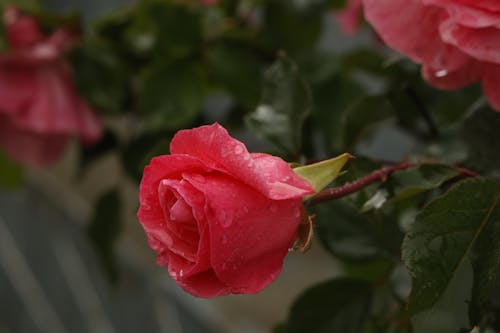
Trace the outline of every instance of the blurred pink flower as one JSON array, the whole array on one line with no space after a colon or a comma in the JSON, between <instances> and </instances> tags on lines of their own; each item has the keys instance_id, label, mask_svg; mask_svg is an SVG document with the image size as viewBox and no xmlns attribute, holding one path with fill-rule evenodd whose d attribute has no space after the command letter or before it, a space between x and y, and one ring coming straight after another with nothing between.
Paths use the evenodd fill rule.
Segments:
<instances>
[{"instance_id":1,"label":"blurred pink flower","mask_svg":"<svg viewBox=\"0 0 500 333\"><path fill-rule=\"evenodd\" d=\"M343 32L349 35L353 35L359 27L362 16L362 0L348 0L345 8L337 12L336 16L340 26Z\"/></svg>"},{"instance_id":2,"label":"blurred pink flower","mask_svg":"<svg viewBox=\"0 0 500 333\"><path fill-rule=\"evenodd\" d=\"M387 45L406 55L416 62L422 63L422 76L432 85L441 89L458 89L476 82L482 82L484 92L491 106L500 112L500 1L495 0L364 0L363 4L366 18L373 26Z\"/></svg>"},{"instance_id":3,"label":"blurred pink flower","mask_svg":"<svg viewBox=\"0 0 500 333\"><path fill-rule=\"evenodd\" d=\"M37 21L33 17L23 14L16 7L7 7L4 13L4 21L7 39L10 49L7 53L0 54L0 147L14 160L23 164L35 166L44 166L58 159L63 152L70 136L78 136L84 144L93 143L102 136L102 124L88 104L79 96L74 86L72 70L68 61L64 59L64 53L74 46L77 37L69 30L60 28L48 36L44 36Z\"/></svg>"}]
</instances>

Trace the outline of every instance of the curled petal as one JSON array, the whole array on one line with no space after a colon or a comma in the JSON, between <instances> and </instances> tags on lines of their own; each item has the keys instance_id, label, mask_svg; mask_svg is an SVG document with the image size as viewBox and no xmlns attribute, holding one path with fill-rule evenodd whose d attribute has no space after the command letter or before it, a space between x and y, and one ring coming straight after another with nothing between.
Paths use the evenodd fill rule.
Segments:
<instances>
[{"instance_id":1,"label":"curled petal","mask_svg":"<svg viewBox=\"0 0 500 333\"><path fill-rule=\"evenodd\" d=\"M179 131L171 141L170 150L172 154L187 154L198 158L211 168L224 172L238 179L272 199L300 198L314 191L308 182L297 176L289 166L282 159L262 154L257 158L248 152L244 144L230 136L223 127L216 123L209 126L202 126L194 129ZM275 168L273 172L269 172L271 166Z\"/></svg>"}]
</instances>

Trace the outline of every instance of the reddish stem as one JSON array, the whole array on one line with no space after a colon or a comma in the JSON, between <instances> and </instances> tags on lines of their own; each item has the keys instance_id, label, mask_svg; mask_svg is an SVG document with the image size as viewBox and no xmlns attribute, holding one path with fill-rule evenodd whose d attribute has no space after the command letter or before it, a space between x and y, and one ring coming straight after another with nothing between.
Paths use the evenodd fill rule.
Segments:
<instances>
[{"instance_id":1,"label":"reddish stem","mask_svg":"<svg viewBox=\"0 0 500 333\"><path fill-rule=\"evenodd\" d=\"M346 196L356 192L368 186L377 181L385 182L388 176L394 172L400 170L422 166L421 163L416 163L402 162L376 170L367 175L338 187L329 188L322 191L309 202L312 205ZM473 171L462 167L456 166L456 169L462 177L478 177L480 175Z\"/></svg>"},{"instance_id":2,"label":"reddish stem","mask_svg":"<svg viewBox=\"0 0 500 333\"><path fill-rule=\"evenodd\" d=\"M404 170L413 167L420 166L417 164L407 162L403 162L397 164L374 171L369 174L354 181L350 183L347 183L339 187L335 187L326 189L322 191L315 197L311 199L310 204L314 205L322 202L331 200L343 197L358 191L363 188L368 186L376 181L384 182L390 174L398 170Z\"/></svg>"}]
</instances>

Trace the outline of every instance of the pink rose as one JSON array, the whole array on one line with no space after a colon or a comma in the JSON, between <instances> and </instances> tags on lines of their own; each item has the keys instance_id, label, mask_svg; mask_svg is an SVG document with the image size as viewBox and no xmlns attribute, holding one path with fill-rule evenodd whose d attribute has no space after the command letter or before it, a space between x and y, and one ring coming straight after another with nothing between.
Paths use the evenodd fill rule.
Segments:
<instances>
[{"instance_id":1,"label":"pink rose","mask_svg":"<svg viewBox=\"0 0 500 333\"><path fill-rule=\"evenodd\" d=\"M422 64L422 75L429 83L438 88L445 89L458 89L479 81L482 82L484 92L493 108L500 111L500 1L496 0L364 0L364 9L366 18L373 26L388 45L405 54L417 62Z\"/></svg>"},{"instance_id":2,"label":"pink rose","mask_svg":"<svg viewBox=\"0 0 500 333\"><path fill-rule=\"evenodd\" d=\"M362 15L362 0L348 0L345 8L337 12L336 16L340 26L343 32L347 34L352 35L356 32L359 26Z\"/></svg>"},{"instance_id":3,"label":"pink rose","mask_svg":"<svg viewBox=\"0 0 500 333\"><path fill-rule=\"evenodd\" d=\"M60 157L70 136L78 136L87 145L100 138L102 131L102 125L91 109L75 90L70 64L64 58L64 53L75 44L75 36L66 29L58 29L46 38L35 19L22 13L14 7L9 7L4 11L4 19L6 34L10 49L8 53L0 54L0 147L13 159L21 163L36 166L45 166Z\"/></svg>"},{"instance_id":4,"label":"pink rose","mask_svg":"<svg viewBox=\"0 0 500 333\"><path fill-rule=\"evenodd\" d=\"M193 295L208 298L234 293L257 293L273 281L280 273L284 258L296 237L302 209L302 197L314 193L313 189L309 183L295 174L288 164L279 158L260 153L249 153L243 143L229 136L226 130L217 124L179 131L172 140L170 147L171 154L153 158L145 169L140 186L140 205L138 217L147 235L149 244L158 254L157 263L168 268L169 273L182 288Z\"/></svg>"}]
</instances>

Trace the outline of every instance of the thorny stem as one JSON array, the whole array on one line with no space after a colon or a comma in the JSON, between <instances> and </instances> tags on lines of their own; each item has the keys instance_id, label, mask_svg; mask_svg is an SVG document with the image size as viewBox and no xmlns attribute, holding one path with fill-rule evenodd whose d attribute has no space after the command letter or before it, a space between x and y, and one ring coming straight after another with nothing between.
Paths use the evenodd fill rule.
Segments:
<instances>
[{"instance_id":1,"label":"thorny stem","mask_svg":"<svg viewBox=\"0 0 500 333\"><path fill-rule=\"evenodd\" d=\"M398 170L405 170L409 168L415 168L421 166L422 163L401 162L393 165L376 170L370 173L369 174L351 182L338 187L329 188L322 191L310 201L310 205L313 205L327 201L336 199L347 196L360 190L368 186L377 181L385 182L388 176ZM458 166L454 166L459 173L458 176L467 177L478 177L480 175L473 171Z\"/></svg>"}]
</instances>

